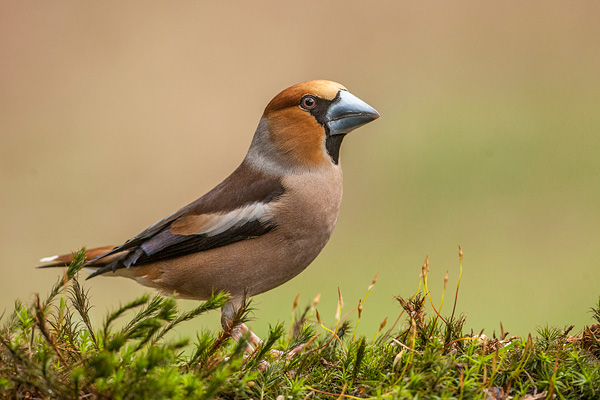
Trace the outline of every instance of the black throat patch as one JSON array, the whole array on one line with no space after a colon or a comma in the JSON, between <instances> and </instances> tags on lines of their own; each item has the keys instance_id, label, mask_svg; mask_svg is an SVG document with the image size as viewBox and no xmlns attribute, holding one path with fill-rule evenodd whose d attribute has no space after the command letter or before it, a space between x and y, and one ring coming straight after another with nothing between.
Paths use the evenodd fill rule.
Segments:
<instances>
[{"instance_id":1,"label":"black throat patch","mask_svg":"<svg viewBox=\"0 0 600 400\"><path fill-rule=\"evenodd\" d=\"M336 166L339 162L339 159L341 144L346 134L330 135L326 127L326 136L325 143L326 149L328 154Z\"/></svg>"},{"instance_id":2,"label":"black throat patch","mask_svg":"<svg viewBox=\"0 0 600 400\"><path fill-rule=\"evenodd\" d=\"M320 98L318 98L318 102L316 107L310 111L311 115L316 119L318 123L324 127L326 133L325 146L328 154L336 166L339 162L340 148L345 135L344 134L334 135L330 135L329 129L326 124L326 115L331 105L339 100L340 92L331 100Z\"/></svg>"}]
</instances>

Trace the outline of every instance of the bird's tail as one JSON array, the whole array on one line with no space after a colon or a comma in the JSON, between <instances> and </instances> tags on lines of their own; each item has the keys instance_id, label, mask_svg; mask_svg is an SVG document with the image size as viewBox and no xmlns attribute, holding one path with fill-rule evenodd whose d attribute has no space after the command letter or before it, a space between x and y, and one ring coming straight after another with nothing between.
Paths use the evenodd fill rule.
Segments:
<instances>
[{"instance_id":1,"label":"bird's tail","mask_svg":"<svg viewBox=\"0 0 600 400\"><path fill-rule=\"evenodd\" d=\"M57 255L43 258L39 260L43 264L37 267L39 268L60 267L67 266L73 261L74 253L71 254ZM96 257L101 255L113 249L116 246L105 246L86 250L85 261L88 262ZM96 269L105 265L112 260L109 259L101 259L85 267L95 268Z\"/></svg>"}]
</instances>

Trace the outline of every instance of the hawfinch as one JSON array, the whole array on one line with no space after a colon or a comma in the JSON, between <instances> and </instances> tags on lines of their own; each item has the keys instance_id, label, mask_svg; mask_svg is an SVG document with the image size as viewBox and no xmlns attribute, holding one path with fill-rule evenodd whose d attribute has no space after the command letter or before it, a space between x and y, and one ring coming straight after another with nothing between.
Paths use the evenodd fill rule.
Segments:
<instances>
[{"instance_id":1,"label":"hawfinch","mask_svg":"<svg viewBox=\"0 0 600 400\"><path fill-rule=\"evenodd\" d=\"M131 278L142 284L183 298L205 300L220 291L228 291L230 298L222 310L221 324L228 328L246 298L268 291L286 282L304 270L317 256L328 241L336 223L342 197L342 172L339 162L341 143L347 133L378 118L378 112L338 83L322 80L301 83L287 88L272 99L261 118L246 156L239 167L228 177L205 195L151 226L123 244L87 250L87 268L94 271L89 277L114 275ZM42 258L43 267L64 266L72 261L71 254ZM236 341L248 328L243 324L232 330ZM250 331L250 341L255 347L261 341Z\"/></svg>"}]
</instances>

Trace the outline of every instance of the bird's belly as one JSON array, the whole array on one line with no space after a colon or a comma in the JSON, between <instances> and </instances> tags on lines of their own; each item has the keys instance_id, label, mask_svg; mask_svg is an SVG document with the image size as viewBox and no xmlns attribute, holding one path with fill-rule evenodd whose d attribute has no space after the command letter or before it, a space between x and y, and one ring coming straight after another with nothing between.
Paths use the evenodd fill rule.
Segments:
<instances>
[{"instance_id":1,"label":"bird's belly","mask_svg":"<svg viewBox=\"0 0 600 400\"><path fill-rule=\"evenodd\" d=\"M286 282L304 270L316 257L326 244L330 235L326 232L309 234L301 232L292 240L276 229L258 238L250 239L231 244L228 252L220 252L218 248L203 252L189 255L180 258L177 269L171 268L168 261L133 268L128 271L135 273L134 279L144 285L156 288L166 293L176 293L179 297L203 300L208 299L214 293L225 291L235 297L252 296L272 289Z\"/></svg>"}]
</instances>

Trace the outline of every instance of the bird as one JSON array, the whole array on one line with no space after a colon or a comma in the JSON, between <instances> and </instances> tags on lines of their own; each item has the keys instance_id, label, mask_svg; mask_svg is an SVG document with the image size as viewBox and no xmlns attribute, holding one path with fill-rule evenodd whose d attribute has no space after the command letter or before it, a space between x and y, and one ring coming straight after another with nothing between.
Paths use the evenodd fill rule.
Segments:
<instances>
[{"instance_id":1,"label":"bird","mask_svg":"<svg viewBox=\"0 0 600 400\"><path fill-rule=\"evenodd\" d=\"M87 250L85 267L92 272L87 279L102 275L127 277L163 293L187 299L208 300L214 293L225 291L229 297L221 311L222 329L229 329L233 338L238 342L244 333L249 334L248 353L261 344L261 340L242 323L232 326L246 299L280 286L300 273L316 258L328 241L336 224L342 198L342 171L340 163L340 146L348 133L380 117L375 109L351 93L341 84L325 80L312 80L293 85L276 95L265 108L246 155L239 167L219 184L200 198L147 228L121 245L100 247ZM42 268L68 265L74 259L72 254L41 258Z\"/></svg>"}]
</instances>

